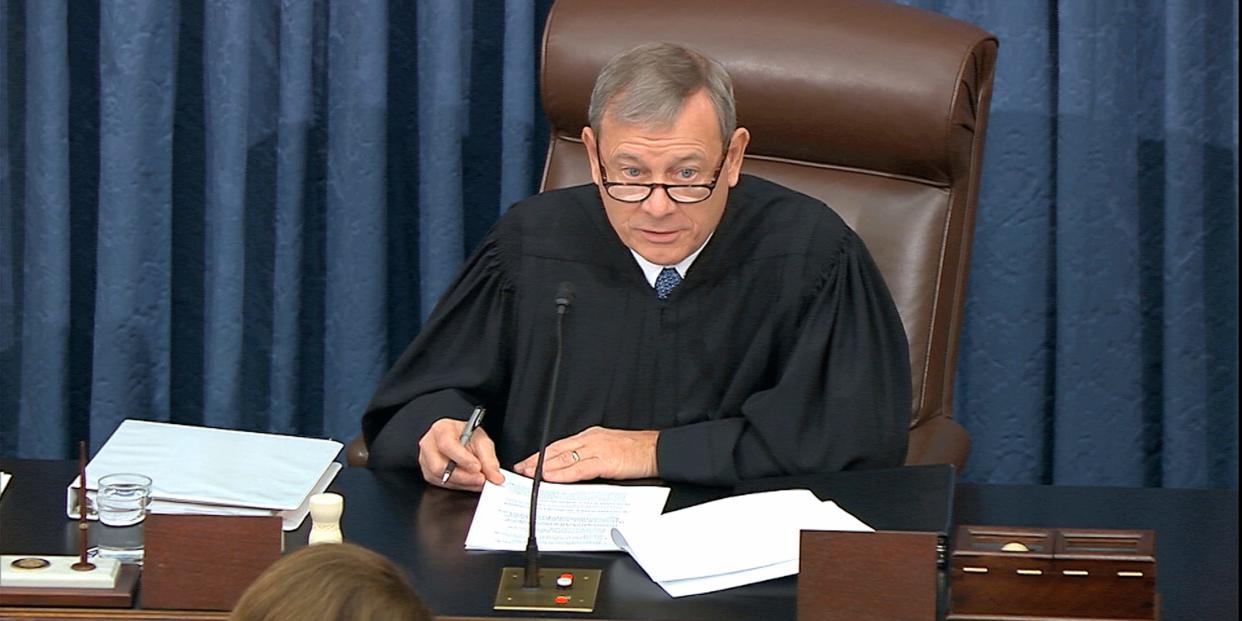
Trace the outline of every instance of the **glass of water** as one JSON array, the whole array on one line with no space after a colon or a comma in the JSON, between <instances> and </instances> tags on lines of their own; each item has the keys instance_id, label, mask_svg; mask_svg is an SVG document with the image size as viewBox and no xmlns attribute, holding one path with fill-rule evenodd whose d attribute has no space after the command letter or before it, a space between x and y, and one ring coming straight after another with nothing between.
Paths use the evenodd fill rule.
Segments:
<instances>
[{"instance_id":1,"label":"glass of water","mask_svg":"<svg viewBox=\"0 0 1242 621\"><path fill-rule=\"evenodd\" d=\"M143 526L150 498L152 480L145 475L132 473L115 473L100 478L95 505L99 520L96 542L99 556L118 559L124 562L141 562L144 554Z\"/></svg>"}]
</instances>

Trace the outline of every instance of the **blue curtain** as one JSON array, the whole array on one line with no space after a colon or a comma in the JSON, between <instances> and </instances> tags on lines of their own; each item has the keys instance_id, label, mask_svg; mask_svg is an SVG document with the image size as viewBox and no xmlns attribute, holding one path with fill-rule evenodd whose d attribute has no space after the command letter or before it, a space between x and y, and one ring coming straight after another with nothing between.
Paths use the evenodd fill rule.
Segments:
<instances>
[{"instance_id":1,"label":"blue curtain","mask_svg":"<svg viewBox=\"0 0 1242 621\"><path fill-rule=\"evenodd\" d=\"M973 436L972 456L964 477L978 482L1237 487L1238 395L1237 2L1228 0L1149 2L1060 0L1012 2L960 0L906 2L975 23L999 36L1001 44L992 106L955 396L955 414Z\"/></svg>"},{"instance_id":2,"label":"blue curtain","mask_svg":"<svg viewBox=\"0 0 1242 621\"><path fill-rule=\"evenodd\" d=\"M547 131L536 108L536 52L549 1L461 2L278 0L107 0L7 0L0 10L0 456L66 458L79 438L96 448L128 417L349 439L379 377L414 334L456 269L505 206L533 191Z\"/></svg>"},{"instance_id":3,"label":"blue curtain","mask_svg":"<svg viewBox=\"0 0 1242 621\"><path fill-rule=\"evenodd\" d=\"M61 458L80 437L98 448L122 418L133 417L348 439L380 374L410 340L461 262L506 205L534 190L547 133L535 95L538 36L549 2L253 0L126 1L8 0L0 11L0 456ZM1228 0L1156 2L904 0L909 4L973 22L999 35L1001 43L956 388L955 412L975 441L965 479L986 482L1233 487L1237 486L1237 4Z\"/></svg>"}]
</instances>

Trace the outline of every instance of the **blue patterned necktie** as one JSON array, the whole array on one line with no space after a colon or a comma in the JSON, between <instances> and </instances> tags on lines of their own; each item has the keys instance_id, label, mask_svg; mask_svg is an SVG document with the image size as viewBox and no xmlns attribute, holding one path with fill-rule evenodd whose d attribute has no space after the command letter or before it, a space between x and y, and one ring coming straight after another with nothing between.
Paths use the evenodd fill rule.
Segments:
<instances>
[{"instance_id":1,"label":"blue patterned necktie","mask_svg":"<svg viewBox=\"0 0 1242 621\"><path fill-rule=\"evenodd\" d=\"M681 283L682 279L675 269L670 267L667 267L662 269L655 282L655 288L658 298L662 300L667 298L671 291Z\"/></svg>"}]
</instances>

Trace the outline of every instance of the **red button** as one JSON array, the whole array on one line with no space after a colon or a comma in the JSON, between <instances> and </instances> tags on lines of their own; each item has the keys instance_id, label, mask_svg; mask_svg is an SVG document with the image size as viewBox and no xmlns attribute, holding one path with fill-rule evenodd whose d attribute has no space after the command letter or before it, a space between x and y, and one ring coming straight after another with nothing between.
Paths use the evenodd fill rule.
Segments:
<instances>
[{"instance_id":1,"label":"red button","mask_svg":"<svg viewBox=\"0 0 1242 621\"><path fill-rule=\"evenodd\" d=\"M570 597L565 595L555 596L555 603L560 604L566 604L570 601Z\"/></svg>"}]
</instances>

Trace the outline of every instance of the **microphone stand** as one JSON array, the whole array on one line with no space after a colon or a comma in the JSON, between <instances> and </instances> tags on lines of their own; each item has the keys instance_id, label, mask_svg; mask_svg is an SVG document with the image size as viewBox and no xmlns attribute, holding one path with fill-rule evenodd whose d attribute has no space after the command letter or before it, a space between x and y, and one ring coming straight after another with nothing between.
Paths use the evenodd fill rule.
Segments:
<instances>
[{"instance_id":1,"label":"microphone stand","mask_svg":"<svg viewBox=\"0 0 1242 621\"><path fill-rule=\"evenodd\" d=\"M524 567L503 567L494 608L500 610L556 611L592 612L602 573L600 569L566 568L540 568L536 529L538 495L542 479L550 426L555 405L563 348L563 319L573 299L572 286L565 281L559 285L556 298L557 312L557 347L550 383L550 391L542 425L539 454L533 479L529 515L529 528Z\"/></svg>"}]
</instances>

